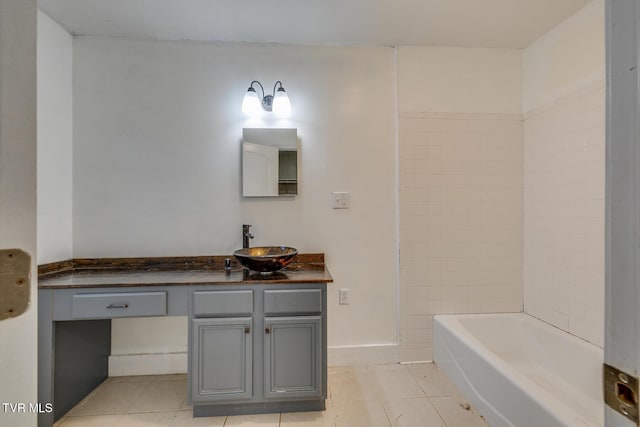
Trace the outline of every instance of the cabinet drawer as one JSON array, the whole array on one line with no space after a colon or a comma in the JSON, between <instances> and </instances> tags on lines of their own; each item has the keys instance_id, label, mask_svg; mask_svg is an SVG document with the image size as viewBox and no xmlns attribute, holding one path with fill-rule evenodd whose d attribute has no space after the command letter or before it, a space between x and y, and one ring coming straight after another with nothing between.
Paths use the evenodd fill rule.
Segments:
<instances>
[{"instance_id":1,"label":"cabinet drawer","mask_svg":"<svg viewBox=\"0 0 640 427\"><path fill-rule=\"evenodd\" d=\"M125 292L123 293L104 293L82 294L74 294L72 300L72 318L77 319L130 317L153 316L162 316L167 314L167 297L166 292Z\"/></svg>"},{"instance_id":2,"label":"cabinet drawer","mask_svg":"<svg viewBox=\"0 0 640 427\"><path fill-rule=\"evenodd\" d=\"M193 295L193 308L194 316L219 316L242 315L252 315L253 311L253 290L240 290L238 291L196 291Z\"/></svg>"},{"instance_id":3,"label":"cabinet drawer","mask_svg":"<svg viewBox=\"0 0 640 427\"><path fill-rule=\"evenodd\" d=\"M266 290L264 293L264 311L266 315L276 314L317 313L322 313L322 289L298 289L296 290Z\"/></svg>"}]
</instances>

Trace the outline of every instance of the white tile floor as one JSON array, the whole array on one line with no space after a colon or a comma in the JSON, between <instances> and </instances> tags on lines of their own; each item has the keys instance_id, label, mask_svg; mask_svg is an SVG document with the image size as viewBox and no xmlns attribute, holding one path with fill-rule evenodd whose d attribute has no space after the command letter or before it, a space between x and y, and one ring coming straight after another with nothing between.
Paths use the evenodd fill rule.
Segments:
<instances>
[{"instance_id":1,"label":"white tile floor","mask_svg":"<svg viewBox=\"0 0 640 427\"><path fill-rule=\"evenodd\" d=\"M186 375L119 377L109 378L58 422L55 426L70 427L157 427L180 426L305 427L478 427L487 427L486 422L472 409L467 411L460 405L465 401L441 372L432 364L400 365L339 366L329 369L329 397L326 411L320 412L292 413L220 417L193 418L190 407L186 404Z\"/></svg>"}]
</instances>

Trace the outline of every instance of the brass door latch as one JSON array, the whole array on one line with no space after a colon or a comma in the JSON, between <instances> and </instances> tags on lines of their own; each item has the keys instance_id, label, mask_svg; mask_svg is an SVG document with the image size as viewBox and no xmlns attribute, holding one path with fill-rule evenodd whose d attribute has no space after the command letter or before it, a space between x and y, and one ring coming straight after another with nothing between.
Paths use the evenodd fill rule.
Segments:
<instances>
[{"instance_id":1,"label":"brass door latch","mask_svg":"<svg viewBox=\"0 0 640 427\"><path fill-rule=\"evenodd\" d=\"M639 421L638 398L638 380L637 378L605 363L603 366L603 382L605 403L617 412L624 416L638 425Z\"/></svg>"}]
</instances>

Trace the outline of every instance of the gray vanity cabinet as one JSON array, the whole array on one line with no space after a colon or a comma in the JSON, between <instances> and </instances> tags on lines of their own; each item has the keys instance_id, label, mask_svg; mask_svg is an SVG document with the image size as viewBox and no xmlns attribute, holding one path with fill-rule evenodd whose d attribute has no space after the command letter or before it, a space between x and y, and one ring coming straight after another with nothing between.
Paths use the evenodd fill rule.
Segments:
<instances>
[{"instance_id":1,"label":"gray vanity cabinet","mask_svg":"<svg viewBox=\"0 0 640 427\"><path fill-rule=\"evenodd\" d=\"M243 318L218 318L192 319L192 365L196 374L192 381L192 398L194 403L227 400L248 399L252 398L252 370L253 362L252 339L252 317Z\"/></svg>"},{"instance_id":2,"label":"gray vanity cabinet","mask_svg":"<svg viewBox=\"0 0 640 427\"><path fill-rule=\"evenodd\" d=\"M38 413L38 427L49 427L80 401L107 377L111 337L111 319L150 316L188 316L187 377L188 403L192 405L194 417L265 413L320 411L326 409L327 385L327 284L333 281L323 262L324 254L298 254L298 263L275 274L266 275L235 269L229 272L210 268L222 261L214 257L183 257L160 259L135 259L131 262L121 259L89 260L71 260L46 266L38 284L38 402L53 404L55 411ZM111 265L126 268L116 275L108 272Z\"/></svg>"},{"instance_id":3,"label":"gray vanity cabinet","mask_svg":"<svg viewBox=\"0 0 640 427\"><path fill-rule=\"evenodd\" d=\"M265 330L264 351L265 397L271 399L282 399L322 397L322 320L321 316L301 316L299 317L268 317L264 319Z\"/></svg>"},{"instance_id":4,"label":"gray vanity cabinet","mask_svg":"<svg viewBox=\"0 0 640 427\"><path fill-rule=\"evenodd\" d=\"M268 284L196 289L192 292L190 308L189 379L190 400L194 408L194 416L208 416L274 412L315 411L324 409L327 394L326 377L326 283L312 285L304 284Z\"/></svg>"}]
</instances>

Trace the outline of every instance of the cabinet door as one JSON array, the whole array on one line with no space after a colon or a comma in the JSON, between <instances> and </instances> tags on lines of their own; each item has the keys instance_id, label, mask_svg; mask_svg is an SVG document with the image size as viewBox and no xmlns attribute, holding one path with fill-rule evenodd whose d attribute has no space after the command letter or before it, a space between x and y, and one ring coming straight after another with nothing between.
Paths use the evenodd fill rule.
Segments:
<instances>
[{"instance_id":1,"label":"cabinet door","mask_svg":"<svg viewBox=\"0 0 640 427\"><path fill-rule=\"evenodd\" d=\"M191 375L193 403L214 402L222 400L250 399L252 395L252 317L239 318L192 319L192 370Z\"/></svg>"},{"instance_id":2,"label":"cabinet door","mask_svg":"<svg viewBox=\"0 0 640 427\"><path fill-rule=\"evenodd\" d=\"M274 399L315 398L322 396L322 327L321 316L302 316L298 317L265 317L265 349L264 353L265 361L265 397Z\"/></svg>"}]
</instances>

